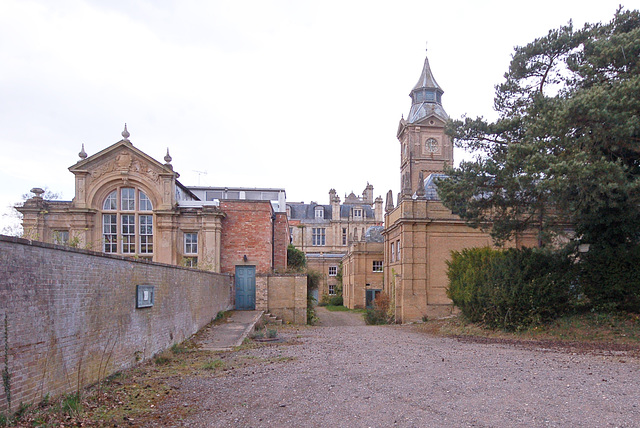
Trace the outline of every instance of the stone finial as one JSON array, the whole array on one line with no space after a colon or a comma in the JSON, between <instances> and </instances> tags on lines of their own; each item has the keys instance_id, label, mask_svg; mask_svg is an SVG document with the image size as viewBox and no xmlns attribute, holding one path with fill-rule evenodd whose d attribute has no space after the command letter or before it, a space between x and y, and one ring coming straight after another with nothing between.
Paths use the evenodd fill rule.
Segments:
<instances>
[{"instance_id":1,"label":"stone finial","mask_svg":"<svg viewBox=\"0 0 640 428\"><path fill-rule=\"evenodd\" d=\"M392 190L389 190L387 194L386 199L385 212L391 212L394 208L393 197Z\"/></svg>"},{"instance_id":2,"label":"stone finial","mask_svg":"<svg viewBox=\"0 0 640 428\"><path fill-rule=\"evenodd\" d=\"M425 198L426 195L424 183L424 176L423 171L420 171L419 174L418 183L418 187L416 191L416 194L417 198L421 199Z\"/></svg>"},{"instance_id":3,"label":"stone finial","mask_svg":"<svg viewBox=\"0 0 640 428\"><path fill-rule=\"evenodd\" d=\"M130 142L128 138L129 138L130 134L127 129L127 127L126 123L125 123L123 132L121 134L125 142Z\"/></svg>"},{"instance_id":4,"label":"stone finial","mask_svg":"<svg viewBox=\"0 0 640 428\"><path fill-rule=\"evenodd\" d=\"M83 160L87 158L87 153L85 151L84 143L82 143L82 147L80 153L79 151L78 155L82 161Z\"/></svg>"},{"instance_id":5,"label":"stone finial","mask_svg":"<svg viewBox=\"0 0 640 428\"><path fill-rule=\"evenodd\" d=\"M29 191L35 195L34 198L42 199L42 195L46 192L41 188L33 188Z\"/></svg>"},{"instance_id":6,"label":"stone finial","mask_svg":"<svg viewBox=\"0 0 640 428\"><path fill-rule=\"evenodd\" d=\"M167 152L164 158L165 162L166 162L165 165L171 167L171 164L172 158L169 153L169 148L167 148Z\"/></svg>"},{"instance_id":7,"label":"stone finial","mask_svg":"<svg viewBox=\"0 0 640 428\"><path fill-rule=\"evenodd\" d=\"M402 199L410 199L411 197L411 184L410 180L408 176L405 176L403 180L403 184L401 194Z\"/></svg>"}]
</instances>

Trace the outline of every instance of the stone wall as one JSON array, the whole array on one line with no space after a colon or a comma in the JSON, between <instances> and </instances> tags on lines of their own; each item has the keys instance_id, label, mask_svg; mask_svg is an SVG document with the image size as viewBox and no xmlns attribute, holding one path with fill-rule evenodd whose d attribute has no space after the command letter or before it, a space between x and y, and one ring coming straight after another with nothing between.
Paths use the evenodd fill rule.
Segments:
<instances>
[{"instance_id":1,"label":"stone wall","mask_svg":"<svg viewBox=\"0 0 640 428\"><path fill-rule=\"evenodd\" d=\"M307 276L302 274L289 274L285 275L256 275L256 310L263 310L277 316L285 322L296 324L306 324L307 296Z\"/></svg>"},{"instance_id":2,"label":"stone wall","mask_svg":"<svg viewBox=\"0 0 640 428\"><path fill-rule=\"evenodd\" d=\"M150 262L137 261L126 258L9 237L0 235L0 371L6 370L10 377L11 406L14 411L20 403L36 403L48 393L52 396L70 392L151 357L155 354L186 339L213 319L219 311L231 309L233 288L231 276ZM153 307L136 309L136 285L154 285ZM0 413L8 410L6 387L0 386Z\"/></svg>"}]
</instances>

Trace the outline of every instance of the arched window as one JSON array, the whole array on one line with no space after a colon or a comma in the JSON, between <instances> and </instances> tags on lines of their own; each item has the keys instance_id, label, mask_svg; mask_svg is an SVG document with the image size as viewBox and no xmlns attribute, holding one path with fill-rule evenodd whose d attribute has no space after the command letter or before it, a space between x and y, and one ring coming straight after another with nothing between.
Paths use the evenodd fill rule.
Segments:
<instances>
[{"instance_id":1,"label":"arched window","mask_svg":"<svg viewBox=\"0 0 640 428\"><path fill-rule=\"evenodd\" d=\"M120 187L108 194L102 205L102 229L103 249L104 253L118 253L126 255L137 255L144 257L151 258L153 254L153 209L152 202L142 190L132 187Z\"/></svg>"}]
</instances>

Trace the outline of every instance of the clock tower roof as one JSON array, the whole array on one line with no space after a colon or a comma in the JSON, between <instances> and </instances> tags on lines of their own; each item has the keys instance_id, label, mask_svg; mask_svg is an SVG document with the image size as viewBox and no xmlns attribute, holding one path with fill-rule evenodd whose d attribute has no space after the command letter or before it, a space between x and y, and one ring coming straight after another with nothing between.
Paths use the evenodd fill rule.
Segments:
<instances>
[{"instance_id":1,"label":"clock tower roof","mask_svg":"<svg viewBox=\"0 0 640 428\"><path fill-rule=\"evenodd\" d=\"M407 118L407 123L416 123L427 117L434 115L445 121L449 118L442 106L441 96L444 92L438 84L433 76L427 56L425 59L423 69L419 80L412 90L410 94L412 101L411 109Z\"/></svg>"}]
</instances>

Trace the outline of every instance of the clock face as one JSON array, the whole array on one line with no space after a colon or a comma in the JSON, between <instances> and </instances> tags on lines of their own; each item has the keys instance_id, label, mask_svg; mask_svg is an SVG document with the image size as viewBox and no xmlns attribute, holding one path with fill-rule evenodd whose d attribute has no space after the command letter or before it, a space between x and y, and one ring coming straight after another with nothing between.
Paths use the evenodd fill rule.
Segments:
<instances>
[{"instance_id":1,"label":"clock face","mask_svg":"<svg viewBox=\"0 0 640 428\"><path fill-rule=\"evenodd\" d=\"M430 138L425 142L425 146L428 152L436 152L438 149L438 142L434 138Z\"/></svg>"}]
</instances>

